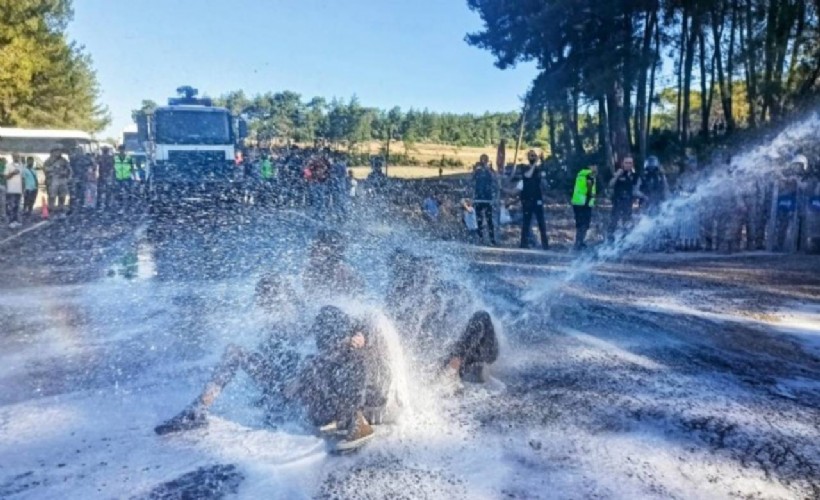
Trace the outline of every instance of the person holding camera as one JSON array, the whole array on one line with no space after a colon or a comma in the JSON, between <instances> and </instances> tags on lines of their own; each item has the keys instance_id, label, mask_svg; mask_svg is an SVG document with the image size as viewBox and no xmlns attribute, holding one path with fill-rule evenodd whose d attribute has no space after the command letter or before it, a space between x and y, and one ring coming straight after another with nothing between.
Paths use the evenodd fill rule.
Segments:
<instances>
[{"instance_id":1,"label":"person holding camera","mask_svg":"<svg viewBox=\"0 0 820 500\"><path fill-rule=\"evenodd\" d=\"M547 250L549 246L545 220L542 186L542 170L538 163L539 158L536 152L532 150L527 155L529 165L524 168L522 179L520 183L520 196L522 205L523 221L521 235L520 248L529 248L529 229L534 215L536 218L541 239L542 249Z\"/></svg>"}]
</instances>

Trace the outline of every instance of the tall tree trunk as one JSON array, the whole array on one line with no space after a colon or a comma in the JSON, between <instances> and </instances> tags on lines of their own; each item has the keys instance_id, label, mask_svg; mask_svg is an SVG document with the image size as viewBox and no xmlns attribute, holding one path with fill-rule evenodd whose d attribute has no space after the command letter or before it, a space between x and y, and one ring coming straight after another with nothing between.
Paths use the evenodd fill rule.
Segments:
<instances>
[{"instance_id":1,"label":"tall tree trunk","mask_svg":"<svg viewBox=\"0 0 820 500\"><path fill-rule=\"evenodd\" d=\"M655 35L655 46L653 56L653 61L649 80L650 84L646 115L646 127L644 141L648 150L648 140L652 125L652 111L655 95L655 76L660 56L660 51L661 31L659 26L656 26Z\"/></svg>"},{"instance_id":2,"label":"tall tree trunk","mask_svg":"<svg viewBox=\"0 0 820 500\"><path fill-rule=\"evenodd\" d=\"M580 135L579 124L579 109L580 91L574 91L572 97L572 125L573 141L575 149L575 153L581 158L585 153Z\"/></svg>"},{"instance_id":3,"label":"tall tree trunk","mask_svg":"<svg viewBox=\"0 0 820 500\"><path fill-rule=\"evenodd\" d=\"M753 7L753 0L745 0L745 10L744 14L745 30L740 31L742 49L745 54L745 66L747 93L747 97L749 108L749 125L754 129L757 125L758 118L757 103L758 96L757 58L757 54L754 30Z\"/></svg>"},{"instance_id":4,"label":"tall tree trunk","mask_svg":"<svg viewBox=\"0 0 820 500\"><path fill-rule=\"evenodd\" d=\"M683 140L683 135L682 131L683 127L682 113L683 101L684 61L685 60L688 32L688 11L685 5L682 14L680 41L680 48L677 66L677 77L676 130L679 140Z\"/></svg>"},{"instance_id":5,"label":"tall tree trunk","mask_svg":"<svg viewBox=\"0 0 820 500\"><path fill-rule=\"evenodd\" d=\"M804 38L807 11L805 2L797 2L796 9L797 9L796 16L796 26L794 40L790 57L789 66L785 88L787 92L793 95L794 91L797 64L801 49L805 41Z\"/></svg>"},{"instance_id":6,"label":"tall tree trunk","mask_svg":"<svg viewBox=\"0 0 820 500\"><path fill-rule=\"evenodd\" d=\"M626 117L624 110L624 89L621 82L615 80L607 96L608 108L610 115L610 132L612 139L612 147L617 165L629 154L629 146L627 134Z\"/></svg>"},{"instance_id":7,"label":"tall tree trunk","mask_svg":"<svg viewBox=\"0 0 820 500\"><path fill-rule=\"evenodd\" d=\"M650 70L650 64L654 68L655 59L651 55L653 34L656 16L656 11L650 9L647 13L643 38L635 110L636 134L640 157L641 159L645 159L647 152L647 146L646 142L647 136L647 116L646 112L647 106L646 98L648 73Z\"/></svg>"},{"instance_id":8,"label":"tall tree trunk","mask_svg":"<svg viewBox=\"0 0 820 500\"><path fill-rule=\"evenodd\" d=\"M779 1L769 1L766 18L766 32L764 46L764 51L763 98L763 106L760 118L764 121L769 117L774 110L775 106L775 94L774 73L775 71L777 26L779 18Z\"/></svg>"},{"instance_id":9,"label":"tall tree trunk","mask_svg":"<svg viewBox=\"0 0 820 500\"><path fill-rule=\"evenodd\" d=\"M726 76L724 70L723 57L721 48L723 39L723 27L725 23L725 10L723 3L715 3L711 12L712 16L711 23L714 47L714 64L713 68L717 73L717 79L721 102L721 107L727 129L731 118L731 91L728 86Z\"/></svg>"},{"instance_id":10,"label":"tall tree trunk","mask_svg":"<svg viewBox=\"0 0 820 500\"><path fill-rule=\"evenodd\" d=\"M703 30L700 30L698 34L699 56L700 81L701 95L701 115L700 134L704 140L708 140L710 131L709 123L710 113L707 100L708 89L706 61L706 55L705 38L703 34Z\"/></svg>"},{"instance_id":11,"label":"tall tree trunk","mask_svg":"<svg viewBox=\"0 0 820 500\"><path fill-rule=\"evenodd\" d=\"M689 142L690 134L691 89L692 75L692 71L694 63L695 49L695 44L698 39L698 34L700 30L700 14L696 11L692 16L686 47L686 53L684 67L683 109L682 112L682 125L681 129L682 135L682 141L685 146Z\"/></svg>"},{"instance_id":12,"label":"tall tree trunk","mask_svg":"<svg viewBox=\"0 0 820 500\"><path fill-rule=\"evenodd\" d=\"M558 148L556 140L556 128L555 113L551 105L548 104L547 109L547 113L549 132L549 142L552 155L556 155L558 151Z\"/></svg>"},{"instance_id":13,"label":"tall tree trunk","mask_svg":"<svg viewBox=\"0 0 820 500\"><path fill-rule=\"evenodd\" d=\"M603 158L602 171L605 167L614 173L613 159L613 155L611 147L609 128L609 118L607 110L606 100L605 96L598 96L599 120L599 140Z\"/></svg>"},{"instance_id":14,"label":"tall tree trunk","mask_svg":"<svg viewBox=\"0 0 820 500\"><path fill-rule=\"evenodd\" d=\"M734 65L735 45L739 12L738 0L732 0L732 15L730 25L730 32L729 47L727 57L727 93L725 107L726 117L726 128L728 133L733 132L736 127L736 123L734 118L733 99L734 83L733 85Z\"/></svg>"}]
</instances>

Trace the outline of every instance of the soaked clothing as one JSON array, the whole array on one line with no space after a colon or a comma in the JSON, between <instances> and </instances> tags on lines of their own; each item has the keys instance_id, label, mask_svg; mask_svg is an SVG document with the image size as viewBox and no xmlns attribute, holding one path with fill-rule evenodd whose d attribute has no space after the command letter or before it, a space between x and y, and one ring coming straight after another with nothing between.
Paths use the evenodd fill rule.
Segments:
<instances>
[{"instance_id":1,"label":"soaked clothing","mask_svg":"<svg viewBox=\"0 0 820 500\"><path fill-rule=\"evenodd\" d=\"M286 390L298 379L304 344L296 333L296 327L271 332L258 351L254 351L234 345L228 347L213 374L204 394L200 398L199 404L205 407L209 406L227 385L234 380L239 370L243 371L250 377L263 393L263 402L269 411L273 406L292 402Z\"/></svg>"},{"instance_id":2,"label":"soaked clothing","mask_svg":"<svg viewBox=\"0 0 820 500\"><path fill-rule=\"evenodd\" d=\"M626 171L616 180L613 188L612 205L612 209L608 232L611 240L619 226L623 228L632 222L632 210L635 186L637 182L637 177L635 173Z\"/></svg>"},{"instance_id":3,"label":"soaked clothing","mask_svg":"<svg viewBox=\"0 0 820 500\"><path fill-rule=\"evenodd\" d=\"M318 354L307 360L299 376L299 397L306 409L310 420L316 425L320 426L336 420L345 427L352 422L357 411L363 411L371 423L375 423L372 414L384 414L390 398L390 389L392 382L392 375L389 363L389 354L381 335L371 329L366 335L366 345L362 348L356 349L342 344L354 331L346 325L340 328L330 328L325 334L317 339Z\"/></svg>"},{"instance_id":4,"label":"soaked clothing","mask_svg":"<svg viewBox=\"0 0 820 500\"><path fill-rule=\"evenodd\" d=\"M497 336L489 314L485 311L479 311L472 316L460 338L451 348L448 354L447 361L456 357L462 360L459 370L459 376L463 379L473 381L481 381L481 374L484 368L498 360L499 349Z\"/></svg>"}]
</instances>

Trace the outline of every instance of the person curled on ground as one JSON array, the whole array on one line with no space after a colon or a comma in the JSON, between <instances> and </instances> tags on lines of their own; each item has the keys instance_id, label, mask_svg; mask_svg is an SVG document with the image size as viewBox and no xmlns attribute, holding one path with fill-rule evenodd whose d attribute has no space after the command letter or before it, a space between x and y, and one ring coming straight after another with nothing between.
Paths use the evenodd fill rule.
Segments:
<instances>
[{"instance_id":1,"label":"person curled on ground","mask_svg":"<svg viewBox=\"0 0 820 500\"><path fill-rule=\"evenodd\" d=\"M358 446L374 436L373 424L387 423L391 418L390 389L392 377L389 361L389 354L381 334L371 320L353 318L334 306L325 306L320 312L312 330L316 341L317 354L306 362L300 376L299 395L312 423L323 433L342 432L345 437L336 447L341 450Z\"/></svg>"}]
</instances>

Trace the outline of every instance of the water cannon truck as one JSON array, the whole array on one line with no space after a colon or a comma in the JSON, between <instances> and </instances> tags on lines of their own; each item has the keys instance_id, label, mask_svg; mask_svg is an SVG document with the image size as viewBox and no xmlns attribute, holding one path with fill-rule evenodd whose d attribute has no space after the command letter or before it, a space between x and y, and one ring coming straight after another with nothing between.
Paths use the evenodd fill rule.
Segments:
<instances>
[{"instance_id":1,"label":"water cannon truck","mask_svg":"<svg viewBox=\"0 0 820 500\"><path fill-rule=\"evenodd\" d=\"M237 171L235 163L236 154L247 133L247 125L243 118L232 116L228 109L213 105L211 98L197 98L198 90L188 86L177 88L178 97L168 99L168 105L140 112L136 117L138 137L146 154L146 173L152 200L174 201L194 196L223 198L231 196Z\"/></svg>"}]
</instances>

